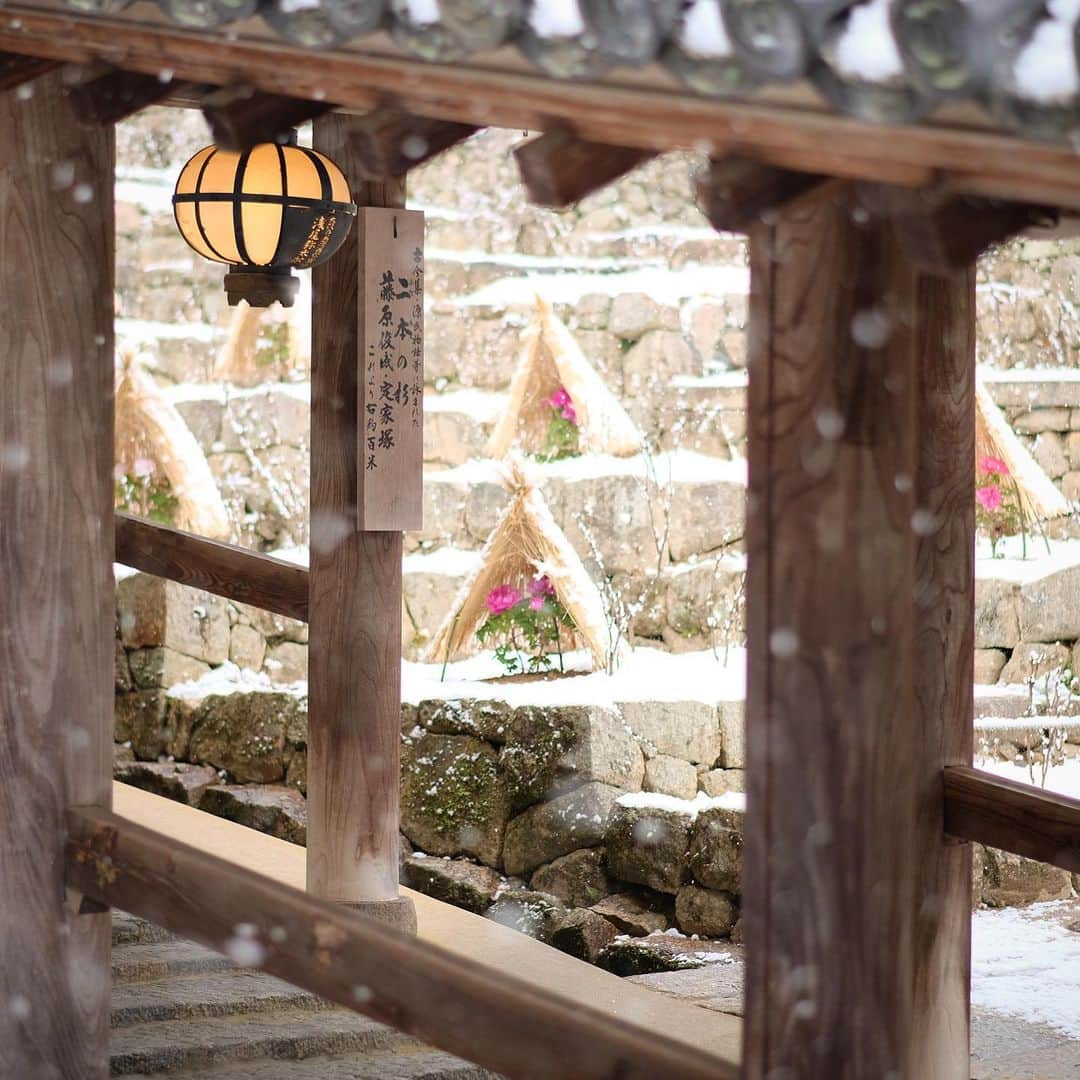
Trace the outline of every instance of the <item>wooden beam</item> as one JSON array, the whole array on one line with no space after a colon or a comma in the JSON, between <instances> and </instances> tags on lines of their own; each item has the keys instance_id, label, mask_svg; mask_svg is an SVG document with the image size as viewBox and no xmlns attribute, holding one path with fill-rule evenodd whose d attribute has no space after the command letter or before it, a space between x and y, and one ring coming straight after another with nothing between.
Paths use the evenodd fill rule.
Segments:
<instances>
[{"instance_id":1,"label":"wooden beam","mask_svg":"<svg viewBox=\"0 0 1080 1080\"><path fill-rule=\"evenodd\" d=\"M242 152L260 143L282 141L297 126L329 111L334 106L323 100L310 100L284 95L259 92L248 84L225 87L211 92L202 99L202 110L216 145L224 150Z\"/></svg>"},{"instance_id":2,"label":"wooden beam","mask_svg":"<svg viewBox=\"0 0 1080 1080\"><path fill-rule=\"evenodd\" d=\"M616 180L640 164L654 157L655 153L637 148L593 142L583 139L568 128L556 128L515 148L514 154L522 181L532 202L548 207L561 208L574 204L593 192Z\"/></svg>"},{"instance_id":3,"label":"wooden beam","mask_svg":"<svg viewBox=\"0 0 1080 1080\"><path fill-rule=\"evenodd\" d=\"M742 157L711 158L708 166L693 179L699 208L715 229L727 232L744 232L760 222L764 214L776 210L825 182L827 178L807 173L779 169Z\"/></svg>"},{"instance_id":4,"label":"wooden beam","mask_svg":"<svg viewBox=\"0 0 1080 1080\"><path fill-rule=\"evenodd\" d=\"M790 104L787 90L746 103L720 101L662 85L648 76L616 83L559 81L512 66L426 63L400 53L375 55L353 47L320 53L315 64L309 51L272 39L167 29L136 23L130 15L92 17L9 2L0 21L0 49L77 62L101 58L154 75L167 66L181 79L224 86L242 80L265 92L336 102L340 107L367 112L391 98L406 111L456 122L541 131L561 123L572 125L582 138L606 144L660 151L706 147L713 156L733 153L792 170L918 187L937 181L958 192L1039 204L1080 208L1080 177L1073 148L1030 141L972 125L970 113L936 123L887 128L834 114L807 97Z\"/></svg>"},{"instance_id":5,"label":"wooden beam","mask_svg":"<svg viewBox=\"0 0 1080 1080\"><path fill-rule=\"evenodd\" d=\"M396 107L386 105L354 121L352 141L359 167L367 177L380 180L404 176L409 170L431 159L480 130L478 126L417 116Z\"/></svg>"},{"instance_id":6,"label":"wooden beam","mask_svg":"<svg viewBox=\"0 0 1080 1080\"><path fill-rule=\"evenodd\" d=\"M244 940L256 943L263 959L254 965L300 987L502 1073L516 1076L643 1080L650 1077L677 1077L687 1080L736 1080L738 1070L729 1062L553 994L529 979L526 971L515 977L394 931L367 918L200 851L109 812L76 809L69 814L68 883L94 899L125 910L223 953L244 927L253 928Z\"/></svg>"},{"instance_id":7,"label":"wooden beam","mask_svg":"<svg viewBox=\"0 0 1080 1080\"><path fill-rule=\"evenodd\" d=\"M308 572L305 567L117 512L115 516L115 557L118 562L145 572L213 593L239 603L247 604L304 622L308 620Z\"/></svg>"},{"instance_id":8,"label":"wooden beam","mask_svg":"<svg viewBox=\"0 0 1080 1080\"><path fill-rule=\"evenodd\" d=\"M313 269L309 667L308 800L308 890L327 899L359 904L404 926L416 926L411 902L398 896L398 866L402 552L401 532L364 532L357 528L358 384L363 363L359 347L359 238L355 228L336 257ZM364 184L352 138L354 120L334 113L315 121L313 146L340 164L358 206L404 206L403 183Z\"/></svg>"},{"instance_id":9,"label":"wooden beam","mask_svg":"<svg viewBox=\"0 0 1080 1080\"><path fill-rule=\"evenodd\" d=\"M104 64L95 64L77 81L69 82L67 90L69 101L79 121L85 124L111 125L126 119L148 106L156 104L169 96L174 88L171 78L162 79L158 76L112 68Z\"/></svg>"},{"instance_id":10,"label":"wooden beam","mask_svg":"<svg viewBox=\"0 0 1080 1080\"><path fill-rule=\"evenodd\" d=\"M0 1077L104 1077L108 1076L110 915L79 912L77 899L64 903L65 810L74 805L108 807L111 796L115 599L112 579L113 425L113 130L78 126L67 105L59 71L39 79L30 98L0 94L0 336L0 638L0 965L3 987L0 1008ZM49 162L69 163L74 183L58 193L50 175Z\"/></svg>"},{"instance_id":11,"label":"wooden beam","mask_svg":"<svg viewBox=\"0 0 1080 1080\"><path fill-rule=\"evenodd\" d=\"M747 819L743 898L747 967L744 1067L748 1080L777 1075L842 1077L903 1076L967 1077L966 937L956 929L970 897L954 888L960 864L944 852L940 813L941 766L964 753L970 683L944 681L952 657L961 673L971 646L971 478L953 475L971 463L970 278L926 281L905 258L887 224L858 216L849 185L830 185L751 231L748 547ZM930 1072L920 1070L925 1039L937 1057ZM928 412L925 404L938 392L955 399ZM939 358L929 347L934 338L951 342ZM935 361L948 370L924 385ZM949 416L956 429L938 430ZM917 670L929 654L931 671Z\"/></svg>"},{"instance_id":12,"label":"wooden beam","mask_svg":"<svg viewBox=\"0 0 1080 1080\"><path fill-rule=\"evenodd\" d=\"M944 828L951 836L981 843L1053 865L1080 874L1080 800L1075 799L969 767L951 767L944 770Z\"/></svg>"},{"instance_id":13,"label":"wooden beam","mask_svg":"<svg viewBox=\"0 0 1080 1080\"><path fill-rule=\"evenodd\" d=\"M59 61L14 53L0 52L0 94L12 90L25 83L36 79L60 66Z\"/></svg>"}]
</instances>

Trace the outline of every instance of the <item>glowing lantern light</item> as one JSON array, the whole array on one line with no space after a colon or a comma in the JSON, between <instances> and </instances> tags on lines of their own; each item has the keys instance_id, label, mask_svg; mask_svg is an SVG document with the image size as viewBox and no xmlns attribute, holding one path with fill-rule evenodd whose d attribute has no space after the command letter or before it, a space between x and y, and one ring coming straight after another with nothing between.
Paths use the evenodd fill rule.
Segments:
<instances>
[{"instance_id":1,"label":"glowing lantern light","mask_svg":"<svg viewBox=\"0 0 1080 1080\"><path fill-rule=\"evenodd\" d=\"M315 150L266 142L240 154L209 146L196 153L180 172L172 202L177 225L187 244L201 256L231 266L224 282L230 306L245 298L253 307L267 307L275 301L291 307L299 284L290 268L309 268L329 258L341 246L356 214L344 175L330 159Z\"/></svg>"}]
</instances>

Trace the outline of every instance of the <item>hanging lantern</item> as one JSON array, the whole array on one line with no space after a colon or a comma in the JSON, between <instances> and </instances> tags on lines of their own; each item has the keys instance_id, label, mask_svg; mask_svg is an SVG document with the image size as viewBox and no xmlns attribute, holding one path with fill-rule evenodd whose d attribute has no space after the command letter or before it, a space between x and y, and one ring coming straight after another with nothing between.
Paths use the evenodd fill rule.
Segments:
<instances>
[{"instance_id":1,"label":"hanging lantern","mask_svg":"<svg viewBox=\"0 0 1080 1080\"><path fill-rule=\"evenodd\" d=\"M299 284L290 268L309 268L332 256L343 243L356 214L344 175L330 159L315 150L266 142L240 154L209 146L196 153L180 172L173 198L175 221L186 242L201 256L231 266L224 280L230 306L244 298L253 307L267 307L275 301L291 307Z\"/></svg>"}]
</instances>

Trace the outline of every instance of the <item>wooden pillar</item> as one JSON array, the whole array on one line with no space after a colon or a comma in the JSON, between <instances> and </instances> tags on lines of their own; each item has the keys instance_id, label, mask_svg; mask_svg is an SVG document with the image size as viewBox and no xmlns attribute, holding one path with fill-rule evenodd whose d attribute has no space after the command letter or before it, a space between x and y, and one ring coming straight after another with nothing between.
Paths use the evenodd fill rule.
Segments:
<instances>
[{"instance_id":1,"label":"wooden pillar","mask_svg":"<svg viewBox=\"0 0 1080 1080\"><path fill-rule=\"evenodd\" d=\"M115 610L112 575L113 429L113 128L80 128L64 100L58 73L0 96L0 420L0 973L0 1077L106 1077L108 1073L110 915L64 893L65 810L72 805L109 807L111 790Z\"/></svg>"},{"instance_id":2,"label":"wooden pillar","mask_svg":"<svg viewBox=\"0 0 1080 1080\"><path fill-rule=\"evenodd\" d=\"M404 929L416 927L412 902L398 896L402 533L357 530L358 381L361 361L358 343L358 237L356 228L335 257L313 271L310 594L309 601L308 891L320 897L354 904ZM359 206L403 206L404 181L365 184L350 139L354 119L332 113L314 121L314 146L341 165Z\"/></svg>"},{"instance_id":3,"label":"wooden pillar","mask_svg":"<svg viewBox=\"0 0 1080 1080\"><path fill-rule=\"evenodd\" d=\"M928 278L907 261L889 224L859 209L848 185L832 185L753 232L751 242L749 574L748 805L743 906L747 948L746 1077L966 1078L968 1065L969 852L944 843L942 766L970 761L973 622L973 275Z\"/></svg>"}]
</instances>

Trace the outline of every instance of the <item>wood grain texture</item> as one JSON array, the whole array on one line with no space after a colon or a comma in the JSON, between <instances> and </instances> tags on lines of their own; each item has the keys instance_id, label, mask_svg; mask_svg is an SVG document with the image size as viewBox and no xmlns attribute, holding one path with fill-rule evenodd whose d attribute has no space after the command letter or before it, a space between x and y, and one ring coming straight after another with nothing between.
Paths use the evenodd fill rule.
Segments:
<instances>
[{"instance_id":1,"label":"wood grain texture","mask_svg":"<svg viewBox=\"0 0 1080 1080\"><path fill-rule=\"evenodd\" d=\"M1056 866L1080 874L1080 800L1075 799L968 767L956 766L944 770L944 828L953 837L982 843Z\"/></svg>"},{"instance_id":2,"label":"wood grain texture","mask_svg":"<svg viewBox=\"0 0 1080 1080\"><path fill-rule=\"evenodd\" d=\"M401 55L381 56L342 49L313 54L276 40L259 40L141 25L129 17L81 17L70 11L52 11L9 2L4 10L19 23L0 25L0 49L78 62L101 58L151 75L169 67L180 79L220 85L242 80L265 92L337 102L341 106L366 112L392 98L399 107L419 115L457 122L539 131L570 123L582 138L605 144L657 151L695 148L707 142L712 154L734 153L782 168L912 186L940 183L953 191L1048 205L1080 207L1080 177L1072 147L1041 144L971 126L970 116L958 122L884 128L821 110L813 101L736 103L713 100L665 86L557 81L538 74L458 64L430 64Z\"/></svg>"},{"instance_id":3,"label":"wood grain texture","mask_svg":"<svg viewBox=\"0 0 1080 1080\"><path fill-rule=\"evenodd\" d=\"M917 672L917 659L933 640L951 656L971 647L968 615L957 610L970 595L970 551L954 547L970 539L970 505L947 527L921 499L944 513L970 488L954 483L953 464L940 460L948 445L958 453L956 468L971 468L971 450L956 450L967 434L931 432L932 416L917 423L929 326L922 280L902 255L890 227L854 213L850 189L834 184L751 232L748 554L748 807L743 904L747 950L746 1077L916 1077L929 990L917 988L930 945L936 970L967 970L964 935L951 938L953 908L934 913L942 892L920 864L941 854L942 832L935 801L946 737L964 712L955 694L969 694L969 681L945 686L941 655L934 673ZM951 1028L958 979L939 990L950 1009L932 1075L946 1079L967 1048L966 1025ZM955 370L943 386L958 398L952 409L971 408Z\"/></svg>"},{"instance_id":4,"label":"wood grain texture","mask_svg":"<svg viewBox=\"0 0 1080 1080\"><path fill-rule=\"evenodd\" d=\"M974 603L975 309L975 271L972 259L964 268L947 275L920 274L917 280L914 345L916 356L916 511L928 514L929 532L916 535L913 680L916 753L921 751L916 788L916 833L921 850L913 868L916 910L911 1076L968 1077L970 1057L970 911L972 866L970 845L950 844L944 834L940 771L943 765L970 765L974 743L972 686L975 637ZM903 246L906 225L894 219L892 228Z\"/></svg>"},{"instance_id":5,"label":"wood grain texture","mask_svg":"<svg viewBox=\"0 0 1080 1080\"><path fill-rule=\"evenodd\" d=\"M655 156L654 152L628 147L598 143L583 139L568 128L556 128L516 148L514 154L522 182L532 202L545 207L564 208L578 202L593 192L617 180L632 169Z\"/></svg>"},{"instance_id":6,"label":"wood grain texture","mask_svg":"<svg viewBox=\"0 0 1080 1080\"><path fill-rule=\"evenodd\" d=\"M374 110L356 121L352 141L359 165L367 176L376 179L404 176L409 170L433 158L480 130L476 125L451 122L415 115L391 106L386 106Z\"/></svg>"},{"instance_id":7,"label":"wood grain texture","mask_svg":"<svg viewBox=\"0 0 1080 1080\"><path fill-rule=\"evenodd\" d=\"M70 814L69 864L71 876L88 895L150 920L182 936L224 952L241 924L251 925L265 957L259 967L310 991L510 1076L551 1080L643 1080L662 1077L683 1080L735 1080L739 1073L732 1063L537 986L525 971L511 976L471 959L393 931L373 921L104 811L80 811Z\"/></svg>"},{"instance_id":8,"label":"wood grain texture","mask_svg":"<svg viewBox=\"0 0 1080 1080\"><path fill-rule=\"evenodd\" d=\"M775 168L737 156L711 160L695 179L694 185L699 207L712 226L720 231L743 232L758 224L763 214L776 210L825 182L825 177Z\"/></svg>"},{"instance_id":9,"label":"wood grain texture","mask_svg":"<svg viewBox=\"0 0 1080 1080\"><path fill-rule=\"evenodd\" d=\"M79 128L67 107L58 72L39 79L30 98L0 94L0 438L0 973L0 1077L106 1077L108 1069L110 915L73 915L65 904L64 864L65 810L72 805L109 805L111 794L114 606L112 572L113 423L113 130ZM50 170L60 162L74 166L74 185L58 192ZM87 185L93 198L77 200L78 185Z\"/></svg>"},{"instance_id":10,"label":"wood grain texture","mask_svg":"<svg viewBox=\"0 0 1080 1080\"><path fill-rule=\"evenodd\" d=\"M361 371L358 337L358 237L354 231L334 258L313 270L310 595L309 629L308 890L317 896L338 901L387 900L398 895L398 861L402 550L401 532L365 532L357 530L358 381ZM341 165L358 205L403 206L405 189L399 181L369 185L358 182L355 156L350 148L352 120L333 113L314 121L314 146Z\"/></svg>"},{"instance_id":11,"label":"wood grain texture","mask_svg":"<svg viewBox=\"0 0 1080 1080\"><path fill-rule=\"evenodd\" d=\"M295 127L330 110L333 106L325 101L315 101L283 95L260 93L246 84L238 86L234 85L210 91L202 100L202 110L216 145L223 150L243 152L260 143L278 141L289 134Z\"/></svg>"},{"instance_id":12,"label":"wood grain texture","mask_svg":"<svg viewBox=\"0 0 1080 1080\"><path fill-rule=\"evenodd\" d=\"M115 516L115 560L124 565L269 611L306 622L308 618L308 571L304 567L118 512Z\"/></svg>"}]
</instances>

